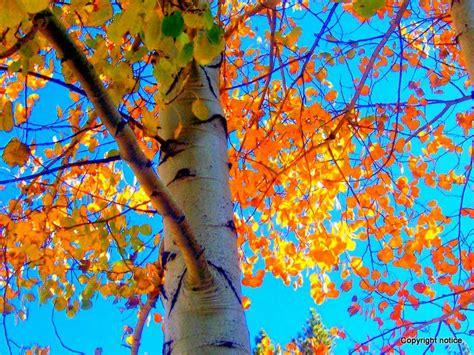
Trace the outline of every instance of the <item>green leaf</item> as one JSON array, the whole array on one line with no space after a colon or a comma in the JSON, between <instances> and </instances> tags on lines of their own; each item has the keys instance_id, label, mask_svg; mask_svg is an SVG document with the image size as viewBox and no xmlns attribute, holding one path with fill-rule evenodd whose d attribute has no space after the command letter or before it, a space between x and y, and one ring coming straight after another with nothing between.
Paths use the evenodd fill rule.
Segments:
<instances>
[{"instance_id":1,"label":"green leaf","mask_svg":"<svg viewBox=\"0 0 474 355\"><path fill-rule=\"evenodd\" d=\"M207 36L211 44L218 45L222 39L223 37L224 32L217 24L213 24L213 25L207 32Z\"/></svg>"},{"instance_id":2,"label":"green leaf","mask_svg":"<svg viewBox=\"0 0 474 355\"><path fill-rule=\"evenodd\" d=\"M13 106L11 101L6 101L3 106L3 108L1 112L0 113L0 131L2 130L8 132L12 130L14 125Z\"/></svg>"},{"instance_id":3,"label":"green leaf","mask_svg":"<svg viewBox=\"0 0 474 355\"><path fill-rule=\"evenodd\" d=\"M17 138L12 138L7 145L4 150L3 155L3 159L10 167L14 167L18 165L21 166L27 162L30 155L30 150L28 146L24 144Z\"/></svg>"},{"instance_id":4,"label":"green leaf","mask_svg":"<svg viewBox=\"0 0 474 355\"><path fill-rule=\"evenodd\" d=\"M382 0L358 0L358 1L354 3L353 7L355 12L362 17L366 19L367 19L375 15L378 10L384 7L386 1Z\"/></svg>"},{"instance_id":5,"label":"green leaf","mask_svg":"<svg viewBox=\"0 0 474 355\"><path fill-rule=\"evenodd\" d=\"M193 58L193 53L194 47L193 43L187 43L181 50L178 54L177 61L177 65L180 67L185 67Z\"/></svg>"},{"instance_id":6,"label":"green leaf","mask_svg":"<svg viewBox=\"0 0 474 355\"><path fill-rule=\"evenodd\" d=\"M184 20L181 13L179 12L174 12L173 14L165 16L163 20L162 27L162 33L166 36L177 38L184 30Z\"/></svg>"},{"instance_id":7,"label":"green leaf","mask_svg":"<svg viewBox=\"0 0 474 355\"><path fill-rule=\"evenodd\" d=\"M204 121L208 119L209 111L205 103L201 100L197 99L192 104L192 111L193 113L199 120Z\"/></svg>"},{"instance_id":8,"label":"green leaf","mask_svg":"<svg viewBox=\"0 0 474 355\"><path fill-rule=\"evenodd\" d=\"M120 155L118 150L114 149L113 149L109 151L108 151L105 156L105 158L109 158L111 157L118 156Z\"/></svg>"},{"instance_id":9,"label":"green leaf","mask_svg":"<svg viewBox=\"0 0 474 355\"><path fill-rule=\"evenodd\" d=\"M92 308L92 302L89 300L85 300L85 299L81 301L81 309L84 310L88 310Z\"/></svg>"},{"instance_id":10,"label":"green leaf","mask_svg":"<svg viewBox=\"0 0 474 355\"><path fill-rule=\"evenodd\" d=\"M205 27L207 30L211 29L211 28L214 24L214 22L212 14L209 8L204 12L204 17Z\"/></svg>"}]
</instances>

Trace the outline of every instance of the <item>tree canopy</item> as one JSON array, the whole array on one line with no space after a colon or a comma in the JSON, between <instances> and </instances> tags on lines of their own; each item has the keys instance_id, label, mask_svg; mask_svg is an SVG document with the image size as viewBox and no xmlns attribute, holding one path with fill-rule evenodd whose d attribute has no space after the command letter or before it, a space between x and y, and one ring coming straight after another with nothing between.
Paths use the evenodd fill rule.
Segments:
<instances>
[{"instance_id":1,"label":"tree canopy","mask_svg":"<svg viewBox=\"0 0 474 355\"><path fill-rule=\"evenodd\" d=\"M1 137L0 204L0 311L6 316L28 322L27 309L36 303L53 303L55 310L71 316L91 308L97 296L112 300L148 316L163 291L164 264L175 256L162 252L163 230L159 214L179 219L182 206L169 205L166 184L152 180L159 190L148 188L153 170L176 154L184 125L178 112L169 139L162 138L162 108L172 103L189 82L190 67L220 69L219 88L209 84L213 96L221 101L223 115L212 115L215 104L196 95L190 107L197 121L222 121L228 138L229 171L234 217L227 227L236 232L243 287L259 287L265 277L275 277L296 290L308 282L316 305L348 293L353 301L342 306L354 322L375 322L380 332L356 339L345 333L343 324L332 332L331 343L343 338L351 339L351 351L393 351L404 348L402 338L443 334L465 339L473 333L468 320L474 304L472 173L474 155L472 71L472 22L460 31L454 6L465 6L461 15L473 9L473 0L450 1L369 0L343 1L274 0L248 1L69 0L63 1L0 0L0 132ZM300 339L282 347L290 352L309 346L308 340ZM131 346L143 322L131 328L124 342ZM199 271L204 259L196 260L195 278L207 279ZM118 141L126 124L130 140ZM192 252L201 255L200 245L187 245ZM251 299L243 297L242 308L251 307ZM137 177L137 171L147 168L146 178ZM106 85L100 92L90 82ZM194 174L183 169L177 178ZM162 322L162 314L154 312L154 320ZM67 56L76 51L84 60ZM8 348L13 349L5 326ZM192 233L184 226L180 233Z\"/></svg>"}]
</instances>

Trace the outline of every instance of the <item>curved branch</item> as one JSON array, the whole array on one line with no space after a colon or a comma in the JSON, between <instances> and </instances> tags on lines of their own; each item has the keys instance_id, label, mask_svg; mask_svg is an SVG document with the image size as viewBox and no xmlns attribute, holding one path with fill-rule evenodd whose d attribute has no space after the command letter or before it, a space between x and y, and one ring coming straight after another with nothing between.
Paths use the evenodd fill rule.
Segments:
<instances>
[{"instance_id":1,"label":"curved branch","mask_svg":"<svg viewBox=\"0 0 474 355\"><path fill-rule=\"evenodd\" d=\"M143 189L150 199L153 206L163 217L171 222L173 238L181 252L188 271L187 281L190 287L197 288L208 287L212 282L212 277L204 253L204 249L198 242L180 207L176 204L170 195L169 191L159 178L152 166L153 164L144 154L140 148L134 134L127 121L122 118L94 68L83 53L69 36L65 27L49 9L40 12L32 16L33 23L37 25L40 31L57 51L62 58L62 62L69 67L80 83L97 112L103 123L117 142L120 155L133 171Z\"/></svg>"},{"instance_id":2,"label":"curved branch","mask_svg":"<svg viewBox=\"0 0 474 355\"><path fill-rule=\"evenodd\" d=\"M24 37L20 38L14 45L3 52L0 53L0 59L8 58L9 57L16 53L17 51L21 49L21 47L34 37L36 33L38 30L37 26L34 25L29 32L26 33Z\"/></svg>"}]
</instances>

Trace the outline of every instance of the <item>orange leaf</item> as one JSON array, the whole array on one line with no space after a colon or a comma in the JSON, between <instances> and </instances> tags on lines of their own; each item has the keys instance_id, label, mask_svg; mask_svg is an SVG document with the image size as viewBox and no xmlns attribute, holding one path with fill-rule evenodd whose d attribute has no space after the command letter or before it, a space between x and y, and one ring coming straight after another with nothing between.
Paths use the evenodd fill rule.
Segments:
<instances>
[{"instance_id":1,"label":"orange leaf","mask_svg":"<svg viewBox=\"0 0 474 355\"><path fill-rule=\"evenodd\" d=\"M474 209L472 208L464 208L462 209L461 210L461 215L464 216L469 216L470 218L474 218Z\"/></svg>"},{"instance_id":2,"label":"orange leaf","mask_svg":"<svg viewBox=\"0 0 474 355\"><path fill-rule=\"evenodd\" d=\"M258 287L262 284L264 275L265 275L265 271L263 270L258 270L255 276L254 277L250 276L247 276L243 278L242 283L245 286L254 287Z\"/></svg>"},{"instance_id":3,"label":"orange leaf","mask_svg":"<svg viewBox=\"0 0 474 355\"><path fill-rule=\"evenodd\" d=\"M338 94L337 91L333 90L330 91L325 95L325 99L328 101L333 101L337 98Z\"/></svg>"},{"instance_id":4,"label":"orange leaf","mask_svg":"<svg viewBox=\"0 0 474 355\"><path fill-rule=\"evenodd\" d=\"M369 95L370 90L368 86L366 85L364 85L361 90L360 93L360 95L365 96Z\"/></svg>"},{"instance_id":5,"label":"orange leaf","mask_svg":"<svg viewBox=\"0 0 474 355\"><path fill-rule=\"evenodd\" d=\"M163 320L162 315L158 313L155 313L154 316L154 321L157 323L161 323Z\"/></svg>"},{"instance_id":6,"label":"orange leaf","mask_svg":"<svg viewBox=\"0 0 474 355\"><path fill-rule=\"evenodd\" d=\"M353 284L352 280L348 280L344 281L341 285L341 289L346 292L348 292L352 287L352 282Z\"/></svg>"},{"instance_id":7,"label":"orange leaf","mask_svg":"<svg viewBox=\"0 0 474 355\"><path fill-rule=\"evenodd\" d=\"M250 309L249 308L251 304L251 302L250 298L249 298L245 296L243 296L242 299L242 306L244 310Z\"/></svg>"}]
</instances>

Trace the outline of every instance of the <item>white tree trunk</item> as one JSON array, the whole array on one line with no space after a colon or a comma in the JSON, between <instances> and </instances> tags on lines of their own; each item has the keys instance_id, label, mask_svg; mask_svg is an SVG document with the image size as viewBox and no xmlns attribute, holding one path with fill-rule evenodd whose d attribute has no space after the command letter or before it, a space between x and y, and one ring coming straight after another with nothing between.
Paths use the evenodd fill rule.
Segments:
<instances>
[{"instance_id":1,"label":"white tree trunk","mask_svg":"<svg viewBox=\"0 0 474 355\"><path fill-rule=\"evenodd\" d=\"M165 276L165 293L163 299L165 310L165 342L162 354L248 354L250 350L247 326L241 303L240 270L236 242L236 234L233 219L233 209L228 182L229 174L225 121L219 99L218 78L219 66L194 66L186 73L181 73L173 91L165 99L171 104L162 106L160 114L160 128L158 134L167 141L162 150L159 173L178 205L182 208L199 244L203 246L215 282L196 291L186 284L186 269L178 247L173 243L172 229L165 220L164 262ZM191 105L197 98L208 106L209 113L207 121L198 120L192 112Z\"/></svg>"},{"instance_id":2,"label":"white tree trunk","mask_svg":"<svg viewBox=\"0 0 474 355\"><path fill-rule=\"evenodd\" d=\"M471 85L474 85L474 0L452 0L451 10L451 14L457 39L461 47L462 54L470 77Z\"/></svg>"}]
</instances>

